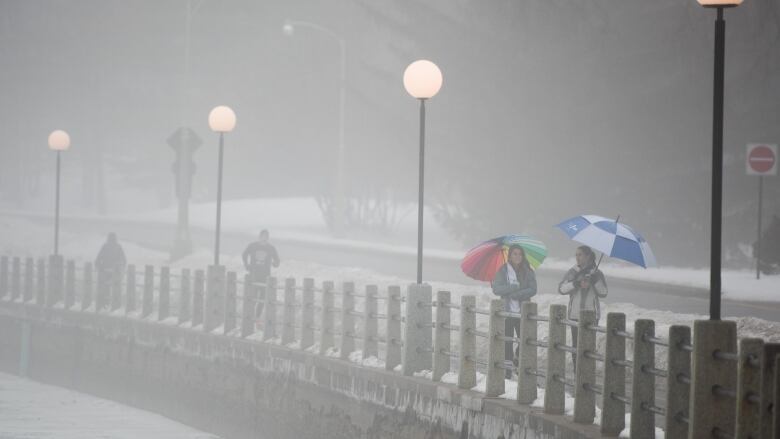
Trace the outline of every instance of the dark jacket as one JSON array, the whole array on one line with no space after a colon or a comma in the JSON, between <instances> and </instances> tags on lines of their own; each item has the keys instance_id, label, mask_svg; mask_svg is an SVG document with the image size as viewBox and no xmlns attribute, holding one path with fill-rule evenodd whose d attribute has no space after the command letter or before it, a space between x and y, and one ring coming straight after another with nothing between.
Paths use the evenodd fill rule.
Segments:
<instances>
[{"instance_id":1,"label":"dark jacket","mask_svg":"<svg viewBox=\"0 0 780 439\"><path fill-rule=\"evenodd\" d=\"M268 243L261 243L260 241L249 244L242 255L242 259L245 266L252 276L254 281L265 281L270 274L271 266L278 267L280 262L277 250L274 246Z\"/></svg>"},{"instance_id":2,"label":"dark jacket","mask_svg":"<svg viewBox=\"0 0 780 439\"><path fill-rule=\"evenodd\" d=\"M118 271L123 270L126 264L126 259L125 254L120 244L114 241L107 241L101 248L95 262L95 265L98 270L107 271Z\"/></svg>"},{"instance_id":3,"label":"dark jacket","mask_svg":"<svg viewBox=\"0 0 780 439\"><path fill-rule=\"evenodd\" d=\"M519 275L517 276L519 285L510 285L507 279L507 274L508 264L504 264L497 272L491 284L492 289L495 294L503 298L505 303L505 310L510 310L510 304L514 299L520 303L527 301L537 293L537 283L534 270L529 269L524 279Z\"/></svg>"}]
</instances>

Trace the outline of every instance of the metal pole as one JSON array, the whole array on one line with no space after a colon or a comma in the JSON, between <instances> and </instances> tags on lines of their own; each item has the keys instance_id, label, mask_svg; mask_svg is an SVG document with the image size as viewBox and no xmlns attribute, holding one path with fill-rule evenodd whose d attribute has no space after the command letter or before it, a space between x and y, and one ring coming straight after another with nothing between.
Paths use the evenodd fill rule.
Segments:
<instances>
[{"instance_id":1,"label":"metal pole","mask_svg":"<svg viewBox=\"0 0 780 439\"><path fill-rule=\"evenodd\" d=\"M220 240L221 218L222 186L223 158L224 132L220 132L219 143L218 173L217 201L216 218L216 231L215 242L214 263L215 267L219 265Z\"/></svg>"},{"instance_id":2,"label":"metal pole","mask_svg":"<svg viewBox=\"0 0 780 439\"><path fill-rule=\"evenodd\" d=\"M760 271L761 249L762 216L763 180L763 174L759 178L758 201L757 230L756 253L756 280L760 279Z\"/></svg>"},{"instance_id":3,"label":"metal pole","mask_svg":"<svg viewBox=\"0 0 780 439\"><path fill-rule=\"evenodd\" d=\"M55 223L54 246L54 256L58 255L59 226L60 208L60 179L61 157L60 151L58 149L56 160L56 185L55 208Z\"/></svg>"},{"instance_id":4,"label":"metal pole","mask_svg":"<svg viewBox=\"0 0 780 439\"><path fill-rule=\"evenodd\" d=\"M424 160L425 138L425 99L420 99L420 134L419 141L420 145L419 152L419 179L418 202L418 237L417 260L417 284L422 284L422 268L423 264L422 260L423 246L423 217L424 195Z\"/></svg>"},{"instance_id":5,"label":"metal pole","mask_svg":"<svg viewBox=\"0 0 780 439\"><path fill-rule=\"evenodd\" d=\"M724 87L725 25L722 7L718 7L715 25L714 70L713 113L712 188L711 215L710 307L710 320L720 320L721 316L721 246L722 212L722 178L723 156L723 111Z\"/></svg>"}]
</instances>

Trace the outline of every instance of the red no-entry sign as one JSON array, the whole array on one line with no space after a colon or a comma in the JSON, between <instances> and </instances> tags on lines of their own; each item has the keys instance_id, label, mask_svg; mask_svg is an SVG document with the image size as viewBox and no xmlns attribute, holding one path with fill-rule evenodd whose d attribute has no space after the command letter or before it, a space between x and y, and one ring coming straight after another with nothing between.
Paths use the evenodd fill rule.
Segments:
<instances>
[{"instance_id":1,"label":"red no-entry sign","mask_svg":"<svg viewBox=\"0 0 780 439\"><path fill-rule=\"evenodd\" d=\"M776 175L777 171L777 145L767 144L747 144L746 169L748 175Z\"/></svg>"}]
</instances>

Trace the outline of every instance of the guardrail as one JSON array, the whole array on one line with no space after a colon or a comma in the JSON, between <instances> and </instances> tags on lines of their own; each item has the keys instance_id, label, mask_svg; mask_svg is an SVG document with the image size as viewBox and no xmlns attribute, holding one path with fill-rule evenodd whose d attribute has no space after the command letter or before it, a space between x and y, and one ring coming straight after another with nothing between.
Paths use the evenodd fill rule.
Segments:
<instances>
[{"instance_id":1,"label":"guardrail","mask_svg":"<svg viewBox=\"0 0 780 439\"><path fill-rule=\"evenodd\" d=\"M109 275L86 263L80 267L59 257L40 259L1 256L0 261L0 300L45 310L55 308L139 318L227 336L249 338L397 372L456 384L459 388L484 392L484 396L516 399L518 404L538 406L545 414L567 416L566 399L573 399L572 421L584 424L598 423L603 436L618 436L626 427L626 413L630 413L630 438L654 438L657 419L667 438L778 438L780 421L774 403L780 392L780 344L765 343L760 339L742 339L737 343L736 323L729 321L696 321L693 328L676 325L669 328L665 338L656 334L653 320L636 319L630 332L623 313L608 313L605 326L599 326L594 311L581 311L579 321L568 320L565 305L551 305L547 315L540 314L536 303L524 302L519 313L504 311L502 300L491 300L488 309L477 308L477 296L464 295L454 304L448 291L438 291L434 301L430 285L410 285L402 297L400 286L390 286L382 293L376 285L369 285L358 293L353 282L344 282L339 289L329 280L318 285L313 279L285 279L282 284L272 277L262 284L219 267L173 272L167 267L144 266L142 271L129 264L121 275ZM504 343L518 345L517 366L504 361ZM506 395L506 370L517 372L517 395ZM507 336L504 325L507 318L520 319L520 337ZM567 327L578 327L578 345L567 344ZM566 376L568 355L577 359L573 376ZM539 339L539 324L546 325L547 339ZM656 358L665 359L665 367L657 367ZM484 373L484 388L476 386ZM543 401L538 401L540 389L544 389Z\"/></svg>"}]
</instances>

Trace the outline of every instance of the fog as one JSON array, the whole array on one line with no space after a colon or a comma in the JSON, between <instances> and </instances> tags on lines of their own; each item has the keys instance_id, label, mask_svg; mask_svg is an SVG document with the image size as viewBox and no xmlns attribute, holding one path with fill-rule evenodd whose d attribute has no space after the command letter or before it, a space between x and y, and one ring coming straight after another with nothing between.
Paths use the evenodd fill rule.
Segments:
<instances>
[{"instance_id":1,"label":"fog","mask_svg":"<svg viewBox=\"0 0 780 439\"><path fill-rule=\"evenodd\" d=\"M218 136L209 130L206 116L215 105L230 105L238 115L236 129L225 136L224 199L314 197L327 202L336 193L340 121L341 57L339 38L345 42L344 170L346 194L353 208L345 237L369 231L392 235L394 222L381 219L396 206L414 206L417 198L418 103L403 90L402 75L408 63L424 57L437 63L445 77L441 92L426 104L426 202L443 228L465 247L509 231L530 234L548 242L552 254L570 257L571 245L551 226L569 217L589 212L622 219L644 233L661 264L702 267L708 265L712 131L713 10L702 9L694 0L614 1L531 0L527 1L165 1L0 1L0 205L3 210L49 212L53 204L54 157L45 142L52 129L68 130L73 147L63 155L63 213L113 214L155 210L176 205L173 165L176 153L166 142L181 127L191 128L203 142L195 152L191 203L215 201ZM724 264L738 268L751 266L750 247L756 238L757 178L745 175L745 144L756 142L780 143L780 3L775 0L747 0L741 7L727 11L724 151ZM764 224L780 212L780 178L769 177L764 180ZM354 213L370 199L373 213ZM284 33L283 25L305 22Z\"/></svg>"}]
</instances>

